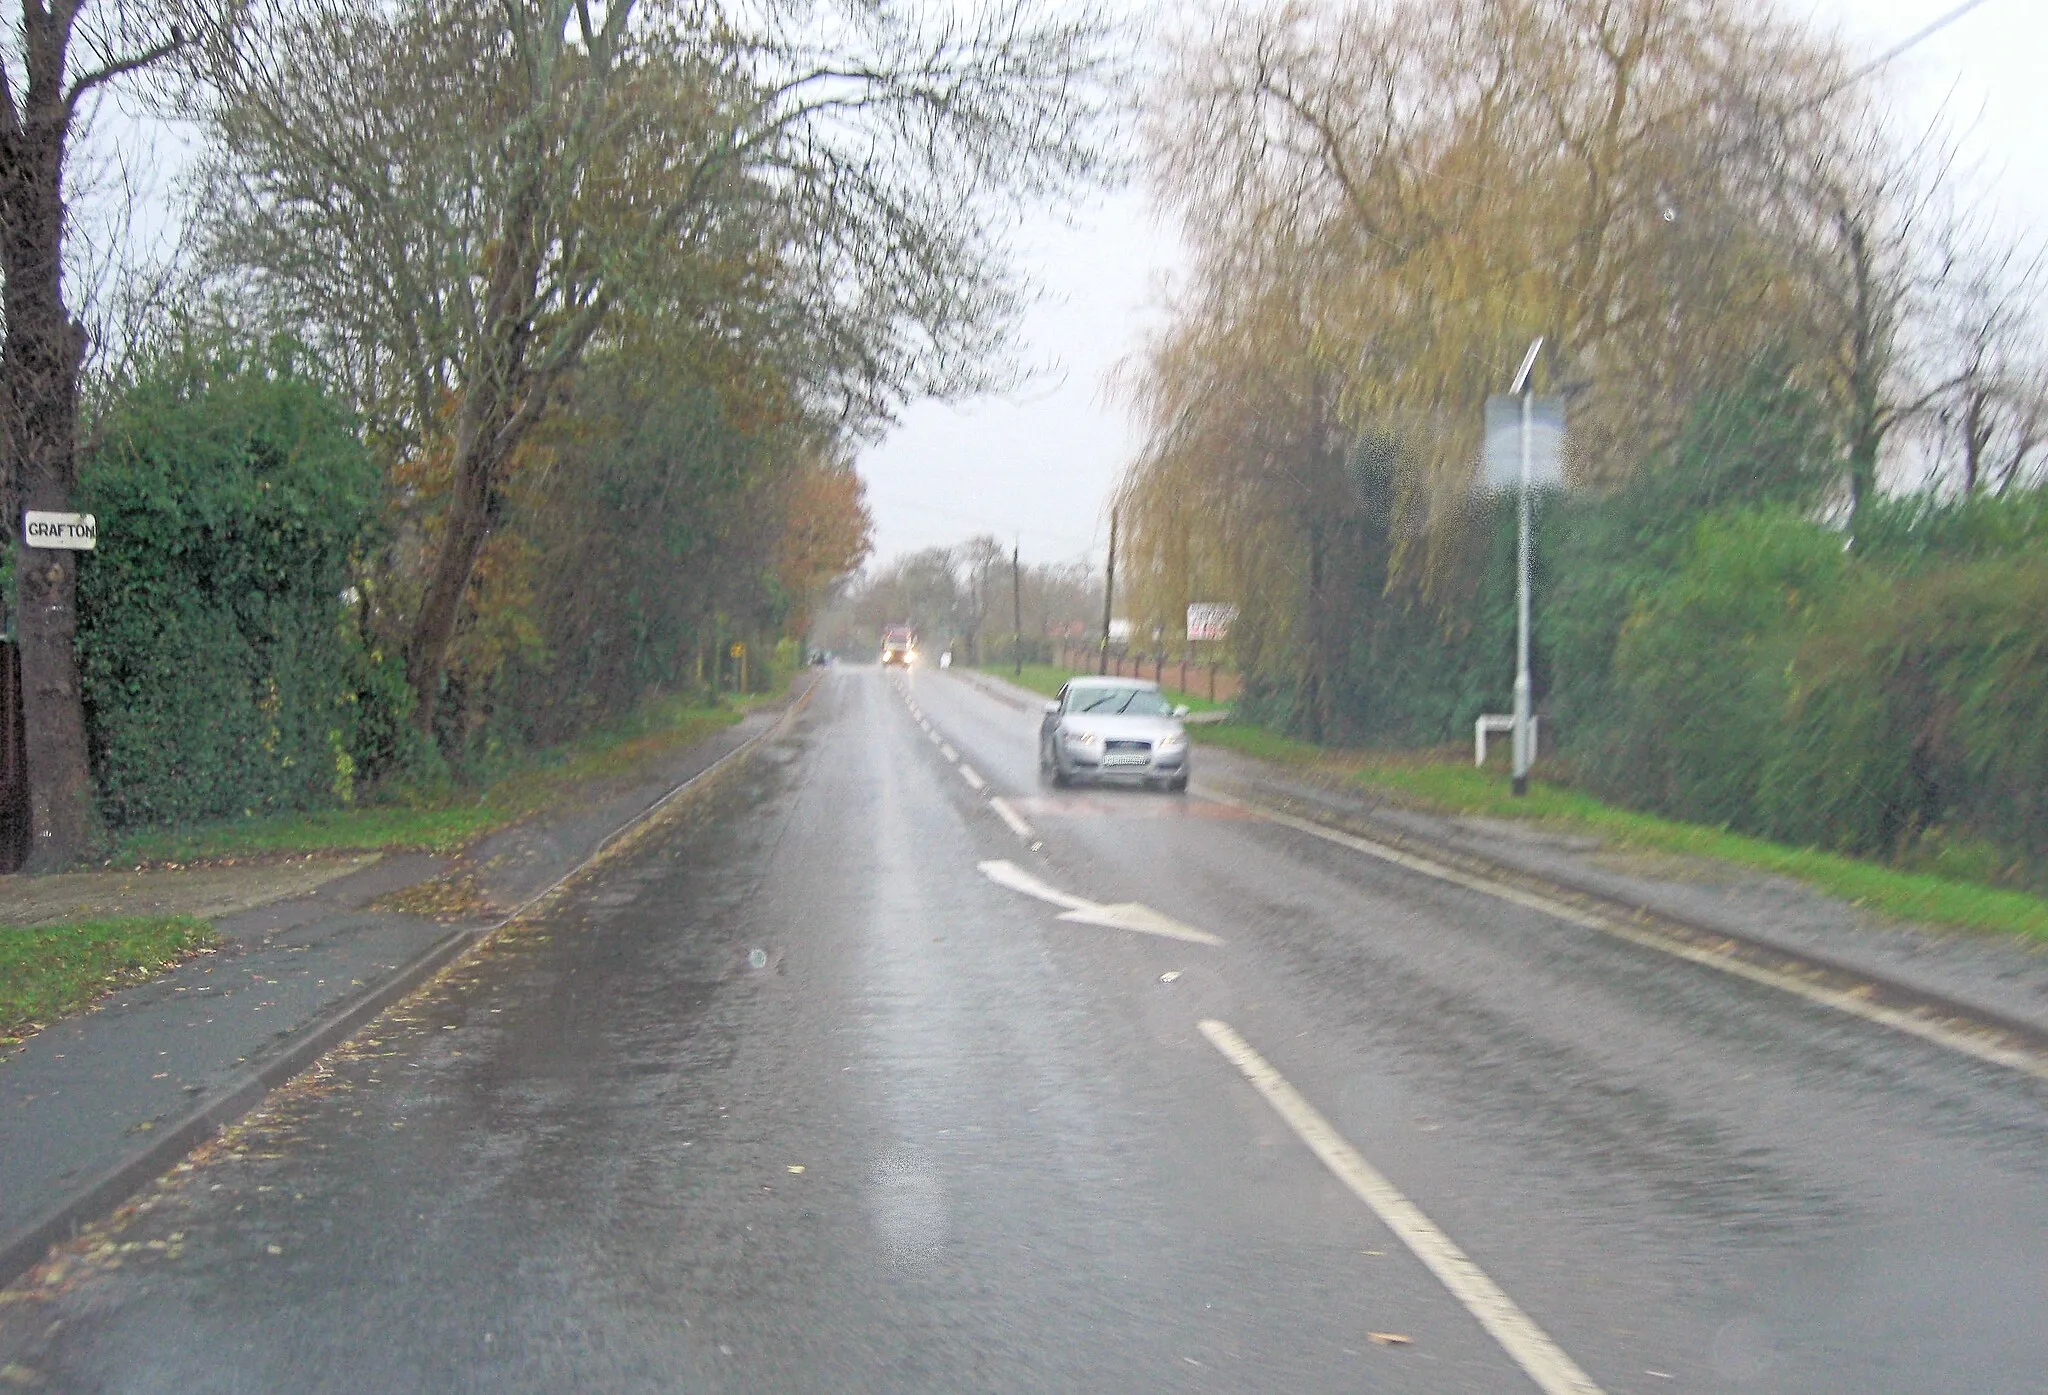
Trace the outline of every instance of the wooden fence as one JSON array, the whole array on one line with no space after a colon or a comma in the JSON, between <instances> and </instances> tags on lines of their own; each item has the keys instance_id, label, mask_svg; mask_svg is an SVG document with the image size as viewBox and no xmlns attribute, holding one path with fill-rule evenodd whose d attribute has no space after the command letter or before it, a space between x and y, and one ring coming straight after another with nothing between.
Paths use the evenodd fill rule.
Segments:
<instances>
[{"instance_id":1,"label":"wooden fence","mask_svg":"<svg viewBox=\"0 0 2048 1395\"><path fill-rule=\"evenodd\" d=\"M1119 653L1113 650L1108 657L1107 672L1116 676L1148 678L1172 690L1219 702L1234 702L1241 690L1241 676L1218 662L1159 654ZM1076 672L1096 672L1101 663L1101 649L1087 644L1060 644L1056 649L1057 663Z\"/></svg>"}]
</instances>

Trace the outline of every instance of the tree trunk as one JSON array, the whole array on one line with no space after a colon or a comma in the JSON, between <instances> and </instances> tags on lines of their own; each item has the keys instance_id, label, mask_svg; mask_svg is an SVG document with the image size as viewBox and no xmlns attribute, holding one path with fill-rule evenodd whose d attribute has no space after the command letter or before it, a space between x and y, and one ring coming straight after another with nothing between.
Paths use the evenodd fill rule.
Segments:
<instances>
[{"instance_id":1,"label":"tree trunk","mask_svg":"<svg viewBox=\"0 0 2048 1395\"><path fill-rule=\"evenodd\" d=\"M421 733L432 733L439 700L447 647L453 638L470 577L490 532L490 505L501 456L492 447L496 434L489 419L499 416L478 402L476 389L465 405L457 430L453 484L440 542L406 651L407 678L415 696L414 721Z\"/></svg>"},{"instance_id":2,"label":"tree trunk","mask_svg":"<svg viewBox=\"0 0 2048 1395\"><path fill-rule=\"evenodd\" d=\"M1875 498L1878 461L1886 426L1881 400L1882 382L1890 346L1890 330L1881 302L1878 274L1866 229L1860 219L1845 212L1840 217L1849 256L1852 282L1852 315L1849 371L1848 476L1850 499L1850 534L1852 546L1867 505Z\"/></svg>"},{"instance_id":3,"label":"tree trunk","mask_svg":"<svg viewBox=\"0 0 2048 1395\"><path fill-rule=\"evenodd\" d=\"M520 421L532 421L521 394L546 390L528 379L527 364L540 255L534 243L540 204L539 151L529 150L524 178L509 200L485 298L480 349L462 392L454 446L453 485L440 544L406 649L407 679L415 697L414 724L425 735L433 732L446 658L474 567L489 534L492 497L501 467L516 447Z\"/></svg>"},{"instance_id":4,"label":"tree trunk","mask_svg":"<svg viewBox=\"0 0 2048 1395\"><path fill-rule=\"evenodd\" d=\"M22 509L69 511L75 502L77 379L86 337L65 310L61 280L64 147L69 118L61 94L62 56L36 52L19 120L0 151L0 270L4 270L5 345L0 354L0 406L6 434L9 526L15 535L16 623L20 646L32 839L26 870L41 872L68 867L90 848L96 828L79 675L75 650L77 553L27 548L22 532Z\"/></svg>"}]
</instances>

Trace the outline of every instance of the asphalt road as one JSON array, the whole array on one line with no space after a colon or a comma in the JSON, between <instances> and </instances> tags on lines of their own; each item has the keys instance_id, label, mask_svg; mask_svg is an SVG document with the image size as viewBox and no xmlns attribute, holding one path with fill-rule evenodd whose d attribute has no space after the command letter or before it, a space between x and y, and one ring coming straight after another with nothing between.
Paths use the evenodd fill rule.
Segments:
<instances>
[{"instance_id":1,"label":"asphalt road","mask_svg":"<svg viewBox=\"0 0 2048 1395\"><path fill-rule=\"evenodd\" d=\"M1784 994L1403 871L1194 795L1042 790L1032 752L1037 716L937 672L833 671L789 731L712 795L277 1098L260 1118L150 1194L131 1218L0 1303L0 1378L47 1389L104 1391L1530 1391L1968 1391L2048 1391L2048 1085Z\"/></svg>"}]
</instances>

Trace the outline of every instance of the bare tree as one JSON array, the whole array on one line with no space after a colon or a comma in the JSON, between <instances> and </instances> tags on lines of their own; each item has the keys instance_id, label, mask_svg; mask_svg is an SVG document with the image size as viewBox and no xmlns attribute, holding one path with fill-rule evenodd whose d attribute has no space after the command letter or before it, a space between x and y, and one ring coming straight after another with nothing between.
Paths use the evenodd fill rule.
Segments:
<instances>
[{"instance_id":1,"label":"bare tree","mask_svg":"<svg viewBox=\"0 0 2048 1395\"><path fill-rule=\"evenodd\" d=\"M1931 312L1939 389L1930 414L1937 469L1951 478L1958 493L1997 492L2031 476L2048 447L2048 357L2044 357L2038 313L2044 258L1979 227L1960 228L1942 258Z\"/></svg>"}]
</instances>

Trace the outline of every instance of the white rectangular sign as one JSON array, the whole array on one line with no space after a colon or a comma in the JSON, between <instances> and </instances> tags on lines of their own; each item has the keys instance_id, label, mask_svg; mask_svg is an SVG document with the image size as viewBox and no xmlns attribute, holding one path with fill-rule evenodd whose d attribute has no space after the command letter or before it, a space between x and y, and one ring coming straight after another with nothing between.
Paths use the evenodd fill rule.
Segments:
<instances>
[{"instance_id":1,"label":"white rectangular sign","mask_svg":"<svg viewBox=\"0 0 2048 1395\"><path fill-rule=\"evenodd\" d=\"M1110 644L1128 644L1132 637L1132 621L1127 618L1112 618L1109 624L1107 637Z\"/></svg>"},{"instance_id":2,"label":"white rectangular sign","mask_svg":"<svg viewBox=\"0 0 2048 1395\"><path fill-rule=\"evenodd\" d=\"M94 550L96 546L96 520L94 515L56 512L24 511L23 535L27 546L36 548L70 550Z\"/></svg>"},{"instance_id":3,"label":"white rectangular sign","mask_svg":"<svg viewBox=\"0 0 2048 1395\"><path fill-rule=\"evenodd\" d=\"M1522 399L1494 394L1485 403L1484 484L1489 492L1511 492L1519 488L1522 468ZM1536 395L1531 402L1530 441L1530 484L1535 490L1564 486L1565 411L1562 397Z\"/></svg>"},{"instance_id":4,"label":"white rectangular sign","mask_svg":"<svg viewBox=\"0 0 2048 1395\"><path fill-rule=\"evenodd\" d=\"M1227 638L1230 628L1238 613L1238 606L1227 603L1190 603L1187 608L1186 634L1189 641L1221 641Z\"/></svg>"}]
</instances>

